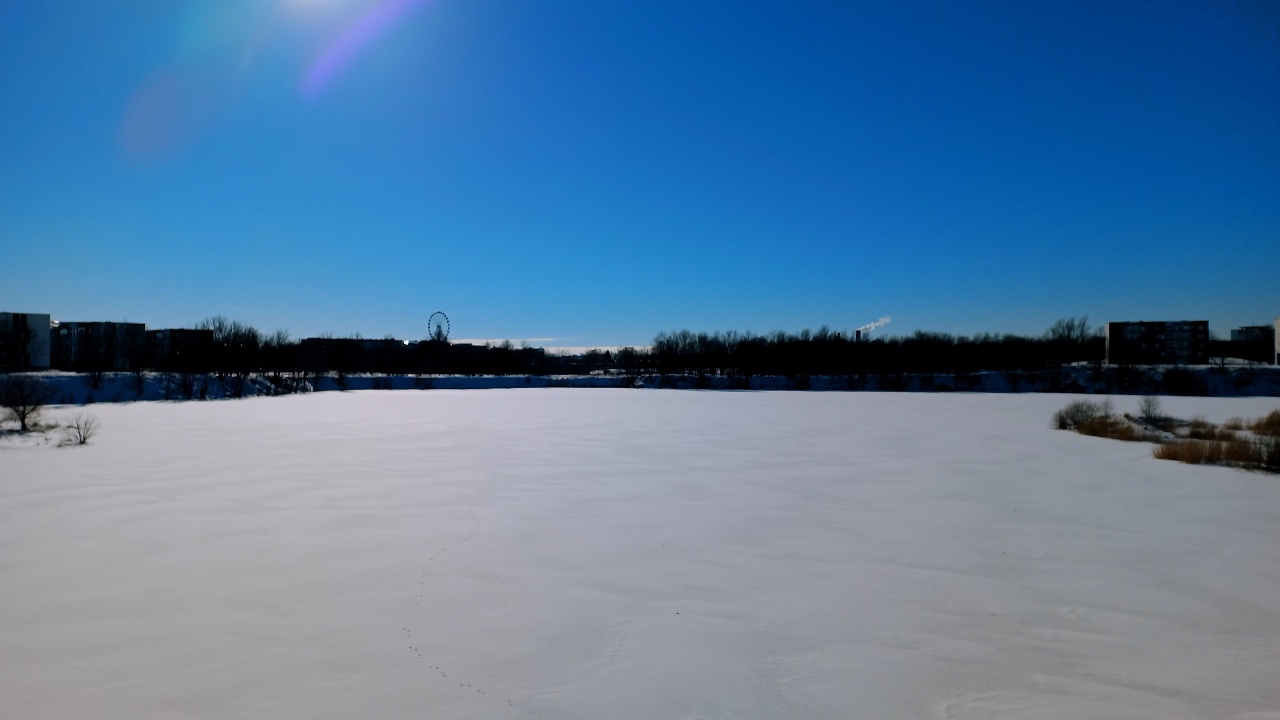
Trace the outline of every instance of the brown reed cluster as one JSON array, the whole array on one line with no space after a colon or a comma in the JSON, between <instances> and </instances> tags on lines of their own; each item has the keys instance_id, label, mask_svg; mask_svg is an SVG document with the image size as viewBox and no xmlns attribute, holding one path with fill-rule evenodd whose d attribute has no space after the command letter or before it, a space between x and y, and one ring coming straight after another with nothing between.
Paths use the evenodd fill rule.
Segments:
<instances>
[{"instance_id":1,"label":"brown reed cluster","mask_svg":"<svg viewBox=\"0 0 1280 720\"><path fill-rule=\"evenodd\" d=\"M1156 444L1152 451L1155 458L1194 464L1220 465L1280 474L1280 410L1273 411L1264 417L1249 421L1242 418L1233 418L1219 425L1200 417L1189 420L1164 416L1158 412L1158 400L1149 397L1142 400L1142 412L1137 416L1115 415L1109 401L1075 400L1054 414L1053 425L1059 429L1073 430L1081 434L1132 442L1151 442Z\"/></svg>"}]
</instances>

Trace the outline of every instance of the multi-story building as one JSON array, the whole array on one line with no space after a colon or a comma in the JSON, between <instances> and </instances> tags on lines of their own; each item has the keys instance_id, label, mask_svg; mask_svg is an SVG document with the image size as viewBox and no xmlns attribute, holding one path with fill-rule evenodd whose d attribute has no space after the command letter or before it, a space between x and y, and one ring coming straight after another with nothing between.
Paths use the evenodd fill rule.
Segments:
<instances>
[{"instance_id":1,"label":"multi-story building","mask_svg":"<svg viewBox=\"0 0 1280 720\"><path fill-rule=\"evenodd\" d=\"M1276 328L1270 325L1246 326L1231 330L1231 356L1246 360L1271 364L1276 363Z\"/></svg>"},{"instance_id":2,"label":"multi-story building","mask_svg":"<svg viewBox=\"0 0 1280 720\"><path fill-rule=\"evenodd\" d=\"M96 371L116 371L140 369L145 363L145 326L141 323L111 322L59 322L52 330L52 366L58 369Z\"/></svg>"},{"instance_id":3,"label":"multi-story building","mask_svg":"<svg viewBox=\"0 0 1280 720\"><path fill-rule=\"evenodd\" d=\"M1106 356L1108 364L1204 364L1208 362L1209 334L1208 321L1141 321L1137 322L1110 322L1106 324Z\"/></svg>"},{"instance_id":4,"label":"multi-story building","mask_svg":"<svg viewBox=\"0 0 1280 720\"><path fill-rule=\"evenodd\" d=\"M160 329L146 331L148 366L157 370L169 372L200 372L209 370L213 362L213 331L201 329Z\"/></svg>"},{"instance_id":5,"label":"multi-story building","mask_svg":"<svg viewBox=\"0 0 1280 720\"><path fill-rule=\"evenodd\" d=\"M0 372L47 369L50 365L50 333L51 315L45 314L0 312Z\"/></svg>"}]
</instances>

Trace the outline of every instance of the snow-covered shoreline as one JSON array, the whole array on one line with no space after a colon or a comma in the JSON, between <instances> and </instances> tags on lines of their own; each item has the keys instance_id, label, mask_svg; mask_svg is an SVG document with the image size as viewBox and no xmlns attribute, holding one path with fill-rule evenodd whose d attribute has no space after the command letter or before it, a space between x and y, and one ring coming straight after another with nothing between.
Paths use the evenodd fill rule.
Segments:
<instances>
[{"instance_id":1,"label":"snow-covered shoreline","mask_svg":"<svg viewBox=\"0 0 1280 720\"><path fill-rule=\"evenodd\" d=\"M1226 366L1095 368L1079 366L1036 372L985 372L965 374L926 374L811 376L764 376L744 377L709 375L421 375L331 374L275 377L263 373L232 379L211 374L138 373L126 372L103 373L96 378L91 374L60 371L29 373L51 386L54 404L69 405L141 401L218 399L314 392L361 390L436 390L545 388L630 388L657 389L861 391L884 392L1062 393L1187 395L1217 397L1280 397L1280 367L1259 365Z\"/></svg>"}]
</instances>

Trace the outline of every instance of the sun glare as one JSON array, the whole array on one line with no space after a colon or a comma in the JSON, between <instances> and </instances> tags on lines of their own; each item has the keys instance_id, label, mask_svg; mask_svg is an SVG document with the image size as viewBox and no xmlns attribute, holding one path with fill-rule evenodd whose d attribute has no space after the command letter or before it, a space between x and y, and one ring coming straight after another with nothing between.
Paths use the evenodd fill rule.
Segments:
<instances>
[{"instance_id":1,"label":"sun glare","mask_svg":"<svg viewBox=\"0 0 1280 720\"><path fill-rule=\"evenodd\" d=\"M281 0L282 4L290 10L298 12L323 12L339 10L348 10L359 6L358 0Z\"/></svg>"},{"instance_id":2,"label":"sun glare","mask_svg":"<svg viewBox=\"0 0 1280 720\"><path fill-rule=\"evenodd\" d=\"M318 99L333 78L369 45L423 2L423 0L381 0L359 15L317 55L303 76L300 89L304 98L313 101Z\"/></svg>"}]
</instances>

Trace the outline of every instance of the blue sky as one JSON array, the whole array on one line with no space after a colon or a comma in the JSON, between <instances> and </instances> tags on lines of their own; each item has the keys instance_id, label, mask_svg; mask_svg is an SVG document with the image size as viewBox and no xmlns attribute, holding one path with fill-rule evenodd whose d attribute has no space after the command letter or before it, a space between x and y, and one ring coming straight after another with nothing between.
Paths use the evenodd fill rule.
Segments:
<instances>
[{"instance_id":1,"label":"blue sky","mask_svg":"<svg viewBox=\"0 0 1280 720\"><path fill-rule=\"evenodd\" d=\"M1092 321L1207 318L1216 333L1280 316L1280 5L1262 0L1117 2L604 2L537 0L0 0L0 310L50 313L62 320L128 320L179 328L215 314L294 334L423 337L432 310L449 312L455 338L545 338L553 346L647 344L659 330L848 329L890 314L889 331L1040 333L1059 317L1088 315Z\"/></svg>"}]
</instances>

